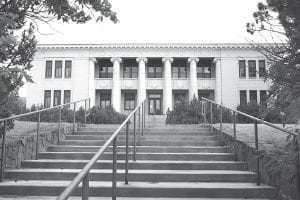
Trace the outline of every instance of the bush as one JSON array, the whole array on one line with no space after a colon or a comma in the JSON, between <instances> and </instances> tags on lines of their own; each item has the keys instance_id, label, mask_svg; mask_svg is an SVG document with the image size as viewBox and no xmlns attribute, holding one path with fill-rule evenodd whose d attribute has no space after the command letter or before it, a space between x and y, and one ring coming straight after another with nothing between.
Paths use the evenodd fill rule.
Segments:
<instances>
[{"instance_id":1,"label":"bush","mask_svg":"<svg viewBox=\"0 0 300 200\"><path fill-rule=\"evenodd\" d=\"M126 118L127 116L123 114L116 112L114 108L111 106L109 106L105 108L103 108L99 106L95 106L91 109L90 114L87 118L87 123L96 124L119 124L123 122Z\"/></svg>"}]
</instances>

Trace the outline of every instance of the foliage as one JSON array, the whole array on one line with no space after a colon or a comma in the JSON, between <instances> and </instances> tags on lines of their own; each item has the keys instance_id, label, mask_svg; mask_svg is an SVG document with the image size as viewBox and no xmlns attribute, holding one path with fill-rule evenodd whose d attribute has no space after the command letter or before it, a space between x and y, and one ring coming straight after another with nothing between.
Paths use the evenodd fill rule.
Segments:
<instances>
[{"instance_id":1,"label":"foliage","mask_svg":"<svg viewBox=\"0 0 300 200\"><path fill-rule=\"evenodd\" d=\"M263 36L263 33L267 33L269 37L264 37L266 42L272 42L272 45L253 44L256 48L256 49L267 57L269 61L269 69L266 78L271 80L273 84L270 88L271 98L269 104L272 104L269 109L277 109L285 113L288 120L294 120L300 117L300 66L299 68L300 53L296 54L300 47L300 0L269 0L265 3L258 3L258 10L253 15L255 22L247 24L247 31L252 34L259 34Z\"/></svg>"},{"instance_id":2,"label":"foliage","mask_svg":"<svg viewBox=\"0 0 300 200\"><path fill-rule=\"evenodd\" d=\"M32 66L31 62L36 51L36 46L37 42L34 33L38 22L48 23L55 19L64 22L85 23L93 18L96 21L102 21L104 17L108 18L115 23L118 21L116 13L111 10L111 4L106 0L76 0L72 1L66 0L55 1L51 0L1 0L0 3L0 110L8 100L9 94L16 91L24 84L23 79L29 82L33 82L32 77L27 72Z\"/></svg>"},{"instance_id":3,"label":"foliage","mask_svg":"<svg viewBox=\"0 0 300 200\"><path fill-rule=\"evenodd\" d=\"M121 114L115 111L115 109L111 106L105 107L107 108L103 108L100 106L93 106L95 107L91 108L90 114L87 118L87 123L96 124L117 124L121 123L125 120L127 116L123 114Z\"/></svg>"}]
</instances>

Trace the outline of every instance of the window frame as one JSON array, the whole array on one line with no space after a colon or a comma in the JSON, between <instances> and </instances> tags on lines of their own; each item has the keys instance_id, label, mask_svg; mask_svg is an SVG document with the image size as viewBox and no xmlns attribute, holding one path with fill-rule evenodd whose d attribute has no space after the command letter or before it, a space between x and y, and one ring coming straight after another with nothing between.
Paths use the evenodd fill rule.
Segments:
<instances>
[{"instance_id":1,"label":"window frame","mask_svg":"<svg viewBox=\"0 0 300 200\"><path fill-rule=\"evenodd\" d=\"M257 94L257 90L249 90L249 103L251 104L256 103L254 104L258 104ZM254 94L256 98L255 99L253 99L251 94ZM255 102L252 101L254 100Z\"/></svg>"},{"instance_id":2,"label":"window frame","mask_svg":"<svg viewBox=\"0 0 300 200\"><path fill-rule=\"evenodd\" d=\"M104 108L109 107L107 106L111 106L111 93L100 93L100 98L99 103L100 107ZM102 106L102 102L105 102L105 106L104 107ZM109 95L109 98L105 98L103 97L108 97Z\"/></svg>"},{"instance_id":3,"label":"window frame","mask_svg":"<svg viewBox=\"0 0 300 200\"><path fill-rule=\"evenodd\" d=\"M53 95L53 106L56 106L61 105L61 93L62 95L61 90L54 90ZM60 95L58 96L57 97L59 97L58 100L57 105L55 99L56 99L56 92L57 93Z\"/></svg>"},{"instance_id":4,"label":"window frame","mask_svg":"<svg viewBox=\"0 0 300 200\"><path fill-rule=\"evenodd\" d=\"M124 96L124 110L134 110L136 105L136 94L134 93L125 93ZM129 109L127 106L127 102L129 102ZM133 104L131 106L131 104L133 100ZM131 98L128 98L129 95Z\"/></svg>"},{"instance_id":5,"label":"window frame","mask_svg":"<svg viewBox=\"0 0 300 200\"><path fill-rule=\"evenodd\" d=\"M265 78L266 74L266 60L258 60L259 74L259 78ZM262 68L261 63L264 63L264 65Z\"/></svg>"},{"instance_id":6,"label":"window frame","mask_svg":"<svg viewBox=\"0 0 300 200\"><path fill-rule=\"evenodd\" d=\"M54 64L55 62L54 78L58 78L56 79L60 78L58 79L62 78L63 68L63 60L55 60ZM61 63L61 66L58 66L55 64L60 63Z\"/></svg>"},{"instance_id":7,"label":"window frame","mask_svg":"<svg viewBox=\"0 0 300 200\"><path fill-rule=\"evenodd\" d=\"M198 61L196 71L197 73L197 78L208 79L213 78L212 69L214 64L213 63L211 59L209 58L205 58L203 59L210 63L201 63L200 59L199 62ZM209 72L210 73L206 73L206 68Z\"/></svg>"},{"instance_id":8,"label":"window frame","mask_svg":"<svg viewBox=\"0 0 300 200\"><path fill-rule=\"evenodd\" d=\"M147 72L148 78L162 78L163 77L162 74L162 70L163 72L162 66L148 66L147 68ZM154 69L153 76L154 77L150 77L149 74L149 69L152 68ZM157 70L159 67L161 70L159 73Z\"/></svg>"},{"instance_id":9,"label":"window frame","mask_svg":"<svg viewBox=\"0 0 300 200\"><path fill-rule=\"evenodd\" d=\"M241 90L239 91L240 101L240 105L247 105L247 90ZM242 99L244 99L244 103L243 100ZM244 93L243 95L241 94ZM244 94L244 98L243 96Z\"/></svg>"},{"instance_id":10,"label":"window frame","mask_svg":"<svg viewBox=\"0 0 300 200\"><path fill-rule=\"evenodd\" d=\"M52 73L53 65L53 61L51 60L46 60L45 76L45 78L49 78L48 79L52 78ZM50 67L48 64L47 66L47 63L51 63ZM50 74L47 73L50 72ZM49 68L51 69L48 69Z\"/></svg>"},{"instance_id":11,"label":"window frame","mask_svg":"<svg viewBox=\"0 0 300 200\"><path fill-rule=\"evenodd\" d=\"M256 60L247 60L248 68L248 77L251 79L255 79L257 76L257 71L256 67L257 65ZM250 63L254 63L254 66L250 66ZM253 68L253 72L252 70Z\"/></svg>"},{"instance_id":12,"label":"window frame","mask_svg":"<svg viewBox=\"0 0 300 200\"><path fill-rule=\"evenodd\" d=\"M238 62L239 68L239 78L244 78L242 79L246 78L246 73L247 75L246 71L247 69L246 64L246 60L239 60L239 64ZM243 65L240 64L243 63Z\"/></svg>"},{"instance_id":13,"label":"window frame","mask_svg":"<svg viewBox=\"0 0 300 200\"><path fill-rule=\"evenodd\" d=\"M132 66L134 65L126 66L123 65L123 78L138 78L138 71L138 66ZM129 77L125 77L125 71L126 68L129 68L129 72L126 73L127 74L129 74ZM136 72L133 72L133 68L136 68L137 70ZM136 77L133 77L133 74L136 74Z\"/></svg>"},{"instance_id":14,"label":"window frame","mask_svg":"<svg viewBox=\"0 0 300 200\"><path fill-rule=\"evenodd\" d=\"M73 65L72 60L65 60L64 62L65 66L64 64L64 70L65 74L64 72L64 78L67 78L68 79L72 77L72 63ZM70 68L70 72L68 75L67 72L67 67ZM68 61L70 64L70 66L67 66Z\"/></svg>"},{"instance_id":15,"label":"window frame","mask_svg":"<svg viewBox=\"0 0 300 200\"><path fill-rule=\"evenodd\" d=\"M51 107L51 90L44 90L44 107L47 108ZM49 103L50 104L47 103L48 101ZM48 94L50 95L47 95Z\"/></svg>"}]
</instances>

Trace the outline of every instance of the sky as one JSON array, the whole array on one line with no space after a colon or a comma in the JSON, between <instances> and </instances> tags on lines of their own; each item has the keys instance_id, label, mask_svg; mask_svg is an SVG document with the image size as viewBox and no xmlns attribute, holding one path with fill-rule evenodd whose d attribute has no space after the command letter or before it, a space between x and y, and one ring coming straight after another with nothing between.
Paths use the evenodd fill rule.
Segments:
<instances>
[{"instance_id":1,"label":"sky","mask_svg":"<svg viewBox=\"0 0 300 200\"><path fill-rule=\"evenodd\" d=\"M252 13L257 10L257 4L262 0L162 0L109 0L112 4L112 10L116 12L120 23L115 24L109 20L105 20L97 23L92 21L82 25L70 23L70 24L58 22L54 22L50 24L39 24L38 28L37 37L38 43L43 44L51 44L106 43L242 43L250 39L258 41L260 38L251 36L246 30L246 22L253 22ZM26 96L26 83L19 92L20 96Z\"/></svg>"}]
</instances>

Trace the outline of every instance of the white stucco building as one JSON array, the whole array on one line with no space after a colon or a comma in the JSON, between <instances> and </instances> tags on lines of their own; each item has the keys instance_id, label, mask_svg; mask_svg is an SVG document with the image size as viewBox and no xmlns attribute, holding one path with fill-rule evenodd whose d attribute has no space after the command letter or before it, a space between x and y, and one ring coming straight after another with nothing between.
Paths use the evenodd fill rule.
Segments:
<instances>
[{"instance_id":1,"label":"white stucco building","mask_svg":"<svg viewBox=\"0 0 300 200\"><path fill-rule=\"evenodd\" d=\"M269 86L269 82L264 82L264 76L266 68L266 58L255 50L248 44L68 44L38 45L38 50L33 61L33 67L31 71L35 83L28 84L27 99L27 108L34 104L51 106L66 102L73 101L90 97L92 105L100 105L105 106L111 104L118 112L127 112L134 108L142 99L146 98L147 114L164 114L168 108L172 109L175 102L183 98L193 99L193 95L197 97L203 96L211 98L230 107L235 107L241 103L253 101L258 102L265 96Z\"/></svg>"}]
</instances>

